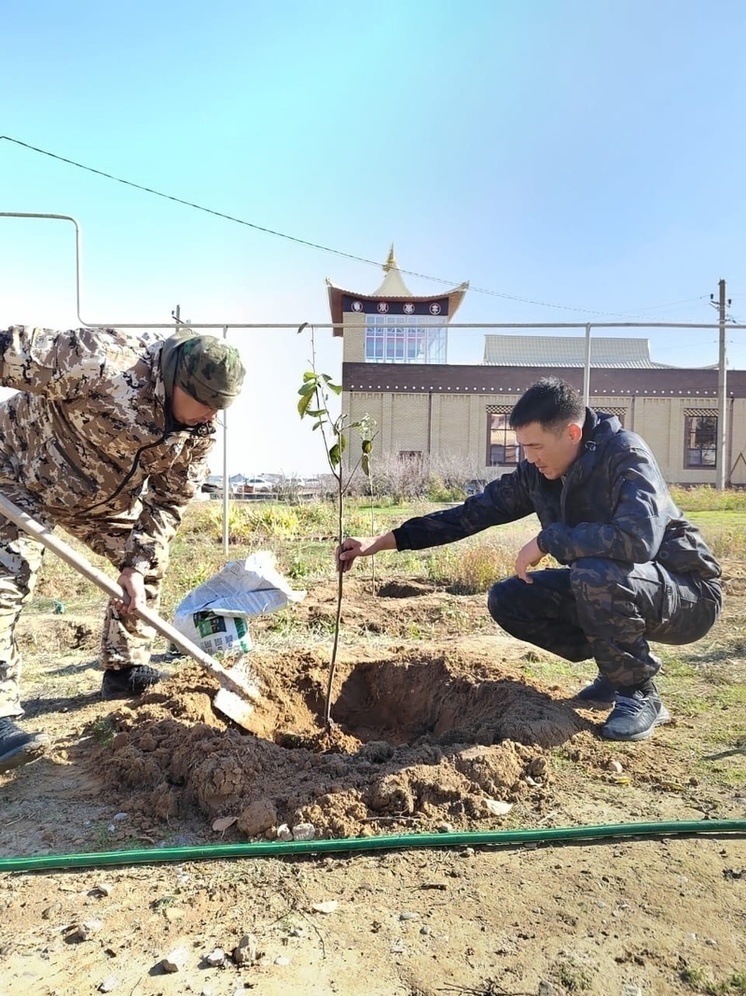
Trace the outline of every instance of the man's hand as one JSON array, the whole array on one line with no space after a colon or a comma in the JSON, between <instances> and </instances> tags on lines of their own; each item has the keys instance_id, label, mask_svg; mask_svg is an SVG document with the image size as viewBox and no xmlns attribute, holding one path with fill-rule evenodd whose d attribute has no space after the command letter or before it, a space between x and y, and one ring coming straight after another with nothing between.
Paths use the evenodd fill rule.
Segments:
<instances>
[{"instance_id":1,"label":"man's hand","mask_svg":"<svg viewBox=\"0 0 746 996\"><path fill-rule=\"evenodd\" d=\"M396 544L392 531L377 537L354 538L350 537L343 540L341 544L336 548L335 559L338 571L346 572L350 570L356 558L360 556L371 556L382 550L391 549L396 549Z\"/></svg>"},{"instance_id":2,"label":"man's hand","mask_svg":"<svg viewBox=\"0 0 746 996\"><path fill-rule=\"evenodd\" d=\"M518 553L515 564L515 570L518 577L527 584L532 584L533 580L527 572L529 568L535 566L543 559L545 555L538 546L537 540L535 537L525 545Z\"/></svg>"},{"instance_id":3,"label":"man's hand","mask_svg":"<svg viewBox=\"0 0 746 996\"><path fill-rule=\"evenodd\" d=\"M127 615L132 615L139 609L146 608L146 599L143 575L133 568L125 568L121 573L118 579L118 583L123 590L125 598L112 600L117 612Z\"/></svg>"}]
</instances>

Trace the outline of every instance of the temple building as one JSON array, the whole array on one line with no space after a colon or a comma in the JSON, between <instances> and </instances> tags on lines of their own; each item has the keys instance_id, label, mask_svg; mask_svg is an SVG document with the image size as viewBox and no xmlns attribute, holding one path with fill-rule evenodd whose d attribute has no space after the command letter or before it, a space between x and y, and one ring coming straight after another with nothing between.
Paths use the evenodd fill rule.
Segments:
<instances>
[{"instance_id":1,"label":"temple building","mask_svg":"<svg viewBox=\"0 0 746 996\"><path fill-rule=\"evenodd\" d=\"M486 481L511 471L522 457L507 420L512 407L526 388L543 376L556 375L583 391L585 340L583 336L485 334L482 363L448 364L449 325L465 297L468 282L433 296L413 295L406 286L392 248L384 265L384 280L372 294L345 290L326 280L335 336L343 337L342 406L354 421L367 413L378 423L375 451L379 458L461 460L470 477ZM624 426L642 435L651 447L669 484L716 484L718 449L718 372L715 367L681 368L654 362L645 338L592 338L591 350L590 405L618 416ZM727 381L726 484L746 486L746 371L728 370Z\"/></svg>"}]
</instances>

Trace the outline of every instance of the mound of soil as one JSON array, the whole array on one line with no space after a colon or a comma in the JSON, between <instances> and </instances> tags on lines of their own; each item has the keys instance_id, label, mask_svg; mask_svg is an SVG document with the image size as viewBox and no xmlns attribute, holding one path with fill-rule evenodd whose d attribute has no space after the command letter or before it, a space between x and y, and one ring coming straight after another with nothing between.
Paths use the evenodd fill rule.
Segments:
<instances>
[{"instance_id":1,"label":"mound of soil","mask_svg":"<svg viewBox=\"0 0 746 996\"><path fill-rule=\"evenodd\" d=\"M254 709L251 733L228 722L213 709L212 696L217 686L195 667L185 666L174 679L162 684L135 709L123 708L114 717L119 730L100 765L113 785L126 792L129 807L160 818L174 817L196 804L208 817L237 817L236 829L246 837L276 836L278 826L311 822L318 836L362 836L398 820L416 822L421 830L494 819L487 800L513 801L541 786L547 770L544 751L569 739L590 725L550 689L527 683L514 669L485 662L486 642L469 646L428 648L426 654L403 646L384 658L339 662L333 729L326 731L320 726L328 661L315 651L251 656L251 665L263 690L263 702Z\"/></svg>"}]
</instances>

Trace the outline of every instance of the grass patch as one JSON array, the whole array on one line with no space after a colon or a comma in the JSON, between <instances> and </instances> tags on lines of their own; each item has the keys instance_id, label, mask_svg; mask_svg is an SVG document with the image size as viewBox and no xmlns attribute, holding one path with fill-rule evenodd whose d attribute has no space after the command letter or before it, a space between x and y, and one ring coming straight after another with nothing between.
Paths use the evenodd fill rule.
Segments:
<instances>
[{"instance_id":1,"label":"grass patch","mask_svg":"<svg viewBox=\"0 0 746 996\"><path fill-rule=\"evenodd\" d=\"M720 982L713 981L707 969L687 966L680 970L679 975L682 982L691 987L693 991L706 996L746 996L746 971L737 971L726 979Z\"/></svg>"},{"instance_id":2,"label":"grass patch","mask_svg":"<svg viewBox=\"0 0 746 996\"><path fill-rule=\"evenodd\" d=\"M746 489L732 489L718 490L710 486L705 485L689 488L674 485L670 487L670 492L676 504L685 511L685 514L702 511L739 511L746 512Z\"/></svg>"}]
</instances>

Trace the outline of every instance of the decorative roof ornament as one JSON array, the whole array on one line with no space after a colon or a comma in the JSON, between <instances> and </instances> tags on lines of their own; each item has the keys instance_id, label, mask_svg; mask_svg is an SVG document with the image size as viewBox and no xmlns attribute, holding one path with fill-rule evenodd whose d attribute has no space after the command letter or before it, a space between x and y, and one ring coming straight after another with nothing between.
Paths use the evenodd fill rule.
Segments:
<instances>
[{"instance_id":1,"label":"decorative roof ornament","mask_svg":"<svg viewBox=\"0 0 746 996\"><path fill-rule=\"evenodd\" d=\"M372 297L397 298L409 298L413 296L411 292L407 287L404 282L395 257L394 245L392 242L387 260L382 266L386 275L382 283L378 289L373 292Z\"/></svg>"},{"instance_id":2,"label":"decorative roof ornament","mask_svg":"<svg viewBox=\"0 0 746 996\"><path fill-rule=\"evenodd\" d=\"M382 269L387 273L393 268L398 269L398 265L396 261L395 256L394 243L392 242L389 253L386 263L383 264Z\"/></svg>"}]
</instances>

